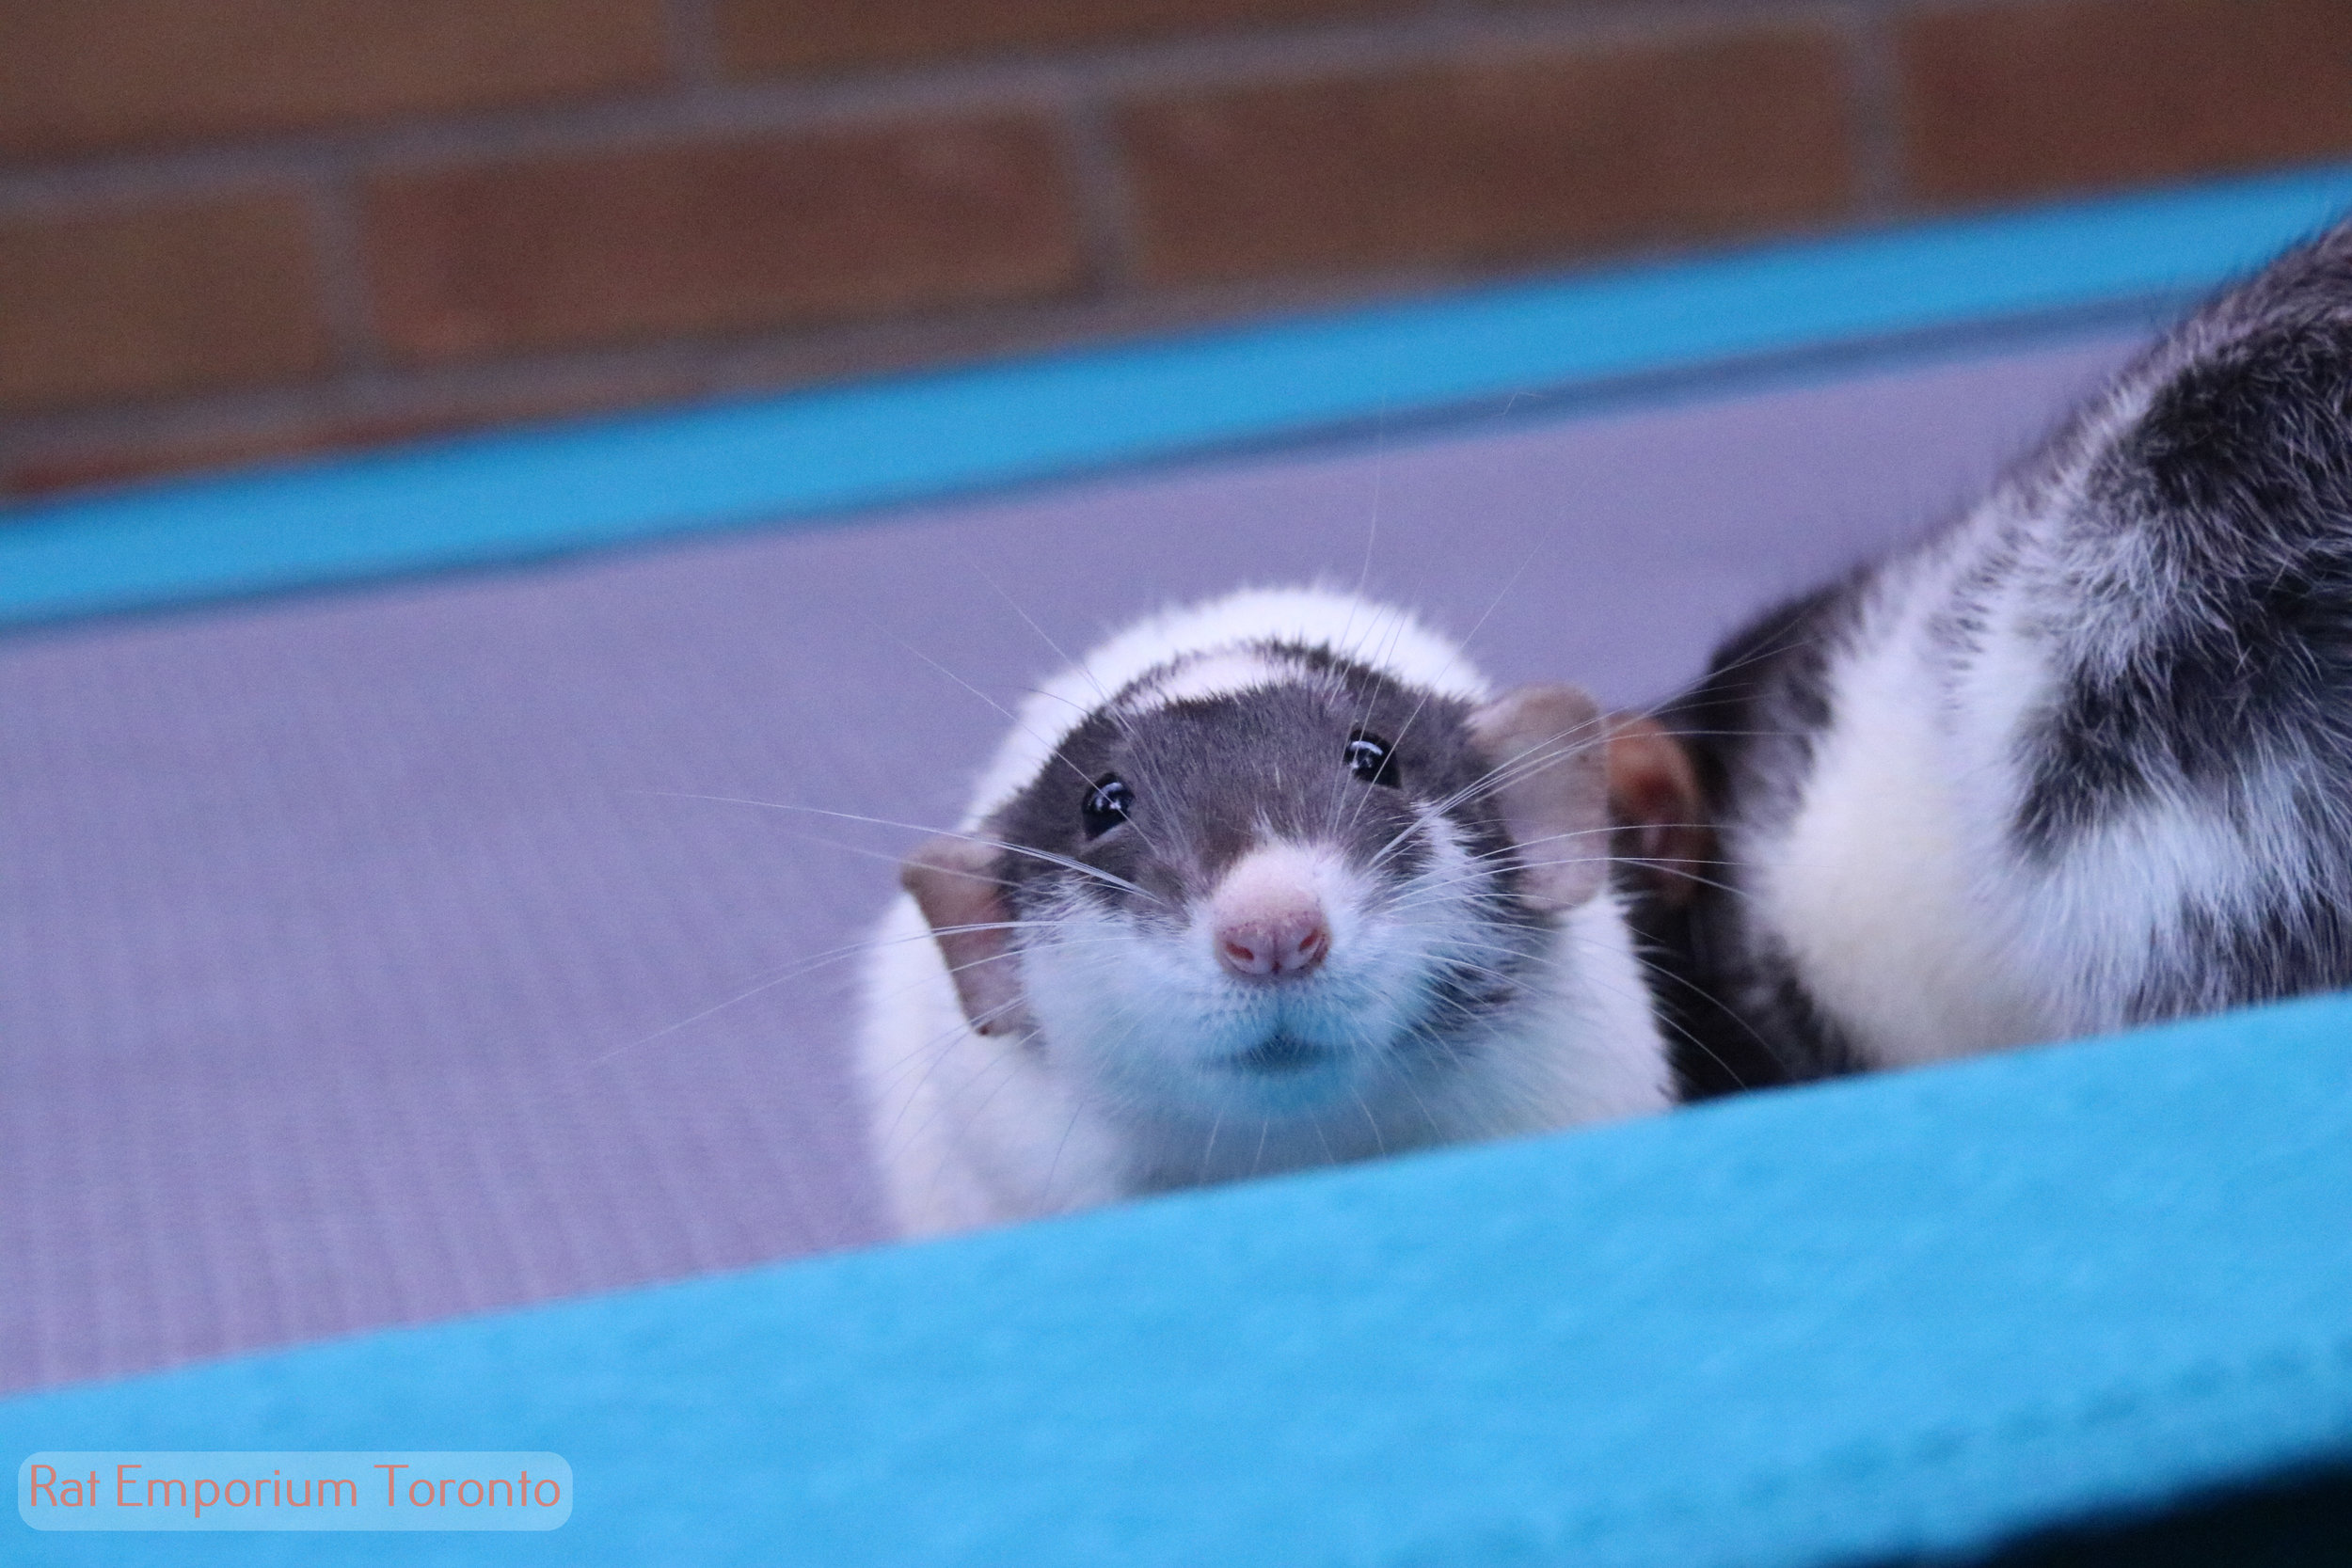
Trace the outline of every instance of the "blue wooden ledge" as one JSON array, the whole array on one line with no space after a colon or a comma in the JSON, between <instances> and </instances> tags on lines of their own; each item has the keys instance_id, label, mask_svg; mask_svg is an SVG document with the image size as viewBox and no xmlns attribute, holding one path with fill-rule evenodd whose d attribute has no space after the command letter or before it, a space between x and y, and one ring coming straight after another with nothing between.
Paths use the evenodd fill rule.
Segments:
<instances>
[{"instance_id":1,"label":"blue wooden ledge","mask_svg":"<svg viewBox=\"0 0 2352 1568\"><path fill-rule=\"evenodd\" d=\"M2103 1041L1745 1099L1636 1124L1199 1193L946 1243L893 1248L351 1339L0 1402L0 1459L48 1449L547 1449L565 1456L579 1481L571 1522L547 1536L334 1536L336 1562L1099 1567L1346 1564L1820 1565L1979 1549L2057 1521L2133 1510L2314 1465L2352 1463L2352 1001L2328 998ZM0 1522L11 1564L322 1561L318 1536L43 1535Z\"/></svg>"}]
</instances>

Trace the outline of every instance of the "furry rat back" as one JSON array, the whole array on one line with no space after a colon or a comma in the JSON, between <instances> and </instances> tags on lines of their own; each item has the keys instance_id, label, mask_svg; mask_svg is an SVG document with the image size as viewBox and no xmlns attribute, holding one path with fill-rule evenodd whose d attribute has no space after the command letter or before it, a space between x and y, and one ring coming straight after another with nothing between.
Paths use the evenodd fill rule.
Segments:
<instances>
[{"instance_id":1,"label":"furry rat back","mask_svg":"<svg viewBox=\"0 0 2352 1568\"><path fill-rule=\"evenodd\" d=\"M1651 923L1692 990L1666 1000L1723 1053L1794 1076L1916 1062L2121 1027L2352 984L2352 224L2296 250L2195 314L2091 399L1972 511L1916 547L1772 613L1724 645L1706 679L1665 716L1687 739L1720 845L1714 882Z\"/></svg>"}]
</instances>

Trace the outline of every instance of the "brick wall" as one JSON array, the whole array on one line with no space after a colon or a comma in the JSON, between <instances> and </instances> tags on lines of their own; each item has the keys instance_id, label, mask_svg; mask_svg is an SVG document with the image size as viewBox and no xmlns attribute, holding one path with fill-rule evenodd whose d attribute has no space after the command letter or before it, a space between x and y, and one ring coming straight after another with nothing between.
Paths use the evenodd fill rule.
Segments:
<instances>
[{"instance_id":1,"label":"brick wall","mask_svg":"<svg viewBox=\"0 0 2352 1568\"><path fill-rule=\"evenodd\" d=\"M0 0L0 493L24 495L147 472L973 356L1717 242L2352 154L2352 0Z\"/></svg>"}]
</instances>

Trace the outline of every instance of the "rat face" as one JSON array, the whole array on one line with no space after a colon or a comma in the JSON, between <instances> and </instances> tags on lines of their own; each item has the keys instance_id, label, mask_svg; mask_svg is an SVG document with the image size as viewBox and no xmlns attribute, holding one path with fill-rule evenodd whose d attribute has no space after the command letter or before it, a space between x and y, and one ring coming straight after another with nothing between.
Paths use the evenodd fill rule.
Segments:
<instances>
[{"instance_id":1,"label":"rat face","mask_svg":"<svg viewBox=\"0 0 2352 1568\"><path fill-rule=\"evenodd\" d=\"M1507 1004L1526 959L1531 916L1499 892L1493 860L1510 847L1492 808L1471 794L1482 771L1464 744L1461 705L1416 700L1391 681L1360 678L1277 683L1244 691L1124 705L1088 721L1062 749L1070 768L1051 768L1000 819L1003 837L1119 879L1014 855L1009 900L1019 919L1024 990L1048 1050L1063 1049L1104 1088L1142 1107L1213 1112L1227 1103L1262 1114L1319 1108L1441 1046L1440 1016L1452 1025Z\"/></svg>"},{"instance_id":2,"label":"rat face","mask_svg":"<svg viewBox=\"0 0 2352 1568\"><path fill-rule=\"evenodd\" d=\"M1006 849L959 852L960 872L908 877L940 937L976 1027L1029 1028L1031 1047L1134 1114L1184 1119L1312 1116L1461 1060L1525 999L1555 911L1598 889L1601 814L1597 712L1578 694L1475 709L1313 648L1263 647L1196 656L1155 670L1081 721L1033 782L994 815L986 829Z\"/></svg>"}]
</instances>

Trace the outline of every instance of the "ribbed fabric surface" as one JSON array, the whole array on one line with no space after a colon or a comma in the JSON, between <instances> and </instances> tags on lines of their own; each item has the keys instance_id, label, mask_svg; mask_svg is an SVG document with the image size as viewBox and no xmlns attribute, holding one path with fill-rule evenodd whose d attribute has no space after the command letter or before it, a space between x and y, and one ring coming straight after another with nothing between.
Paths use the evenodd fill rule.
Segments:
<instances>
[{"instance_id":1,"label":"ribbed fabric surface","mask_svg":"<svg viewBox=\"0 0 2352 1568\"><path fill-rule=\"evenodd\" d=\"M1953 505L2127 345L2110 339L1579 420L1454 432L1107 483L833 532L755 535L535 568L20 635L0 645L0 1387L24 1388L840 1247L875 1239L879 1222L842 1059L850 971L840 956L886 900L906 832L663 793L719 796L935 824L952 817L1011 700L1067 648L1162 600L1321 575L1411 602L1456 632L1501 679L1581 678L1620 702L1663 693L1737 618Z\"/></svg>"},{"instance_id":2,"label":"ribbed fabric surface","mask_svg":"<svg viewBox=\"0 0 2352 1568\"><path fill-rule=\"evenodd\" d=\"M12 1535L10 1563L105 1564L739 1564L746 1568L1911 1568L1957 1562L2050 1525L2149 1514L2206 1492L2327 1468L2352 1475L2352 1003L2339 996L2127 1036L1719 1102L1684 1115L1200 1192L930 1245L886 1248L0 1401L0 1449L536 1449L561 1453L578 1481L571 1519L548 1535ZM2201 1561L2220 1568L2281 1562L2227 1541ZM2297 1567L2341 1560L2313 1539ZM2201 1559L2152 1551L2133 1566Z\"/></svg>"}]
</instances>

